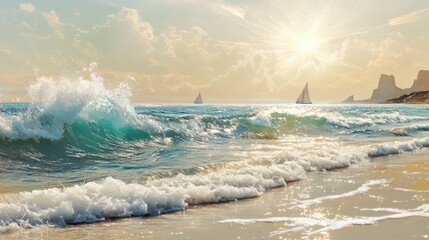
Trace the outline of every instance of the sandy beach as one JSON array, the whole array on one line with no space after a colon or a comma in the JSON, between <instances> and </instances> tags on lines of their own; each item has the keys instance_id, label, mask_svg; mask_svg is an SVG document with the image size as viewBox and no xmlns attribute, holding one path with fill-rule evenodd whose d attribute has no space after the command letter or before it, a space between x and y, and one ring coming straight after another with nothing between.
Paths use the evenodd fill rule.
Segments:
<instances>
[{"instance_id":1,"label":"sandy beach","mask_svg":"<svg viewBox=\"0 0 429 240\"><path fill-rule=\"evenodd\" d=\"M309 174L307 179L289 184L284 188L276 188L257 198L225 203L192 207L184 211L155 217L119 219L101 223L76 225L63 228L46 227L31 229L23 229L0 235L1 239L175 239L429 239L429 174L429 156L426 152L375 159L375 161L332 172L316 172Z\"/></svg>"}]
</instances>

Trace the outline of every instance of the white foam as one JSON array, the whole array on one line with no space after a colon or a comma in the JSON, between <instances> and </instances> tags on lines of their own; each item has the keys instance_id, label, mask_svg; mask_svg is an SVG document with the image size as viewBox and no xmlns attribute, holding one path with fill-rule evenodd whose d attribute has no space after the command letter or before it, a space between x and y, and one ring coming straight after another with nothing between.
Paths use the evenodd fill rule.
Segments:
<instances>
[{"instance_id":1,"label":"white foam","mask_svg":"<svg viewBox=\"0 0 429 240\"><path fill-rule=\"evenodd\" d=\"M92 182L62 189L54 188L42 190L36 190L29 192L22 192L13 203L0 203L0 229L8 228L17 224L20 226L25 223L35 226L43 224L52 224L62 226L69 224L100 221L110 217L114 217L141 216L149 214L155 215L160 213L182 209L186 207L185 199L186 195L180 192L174 191L167 192L153 187L147 187L136 184L127 184L119 180L111 178L107 178L100 182Z\"/></svg>"},{"instance_id":2,"label":"white foam","mask_svg":"<svg viewBox=\"0 0 429 240\"><path fill-rule=\"evenodd\" d=\"M305 170L299 165L292 162L285 162L284 164L248 166L239 170L229 169L216 172L189 176L180 174L175 177L149 180L143 184L130 183L128 184L120 180L109 177L99 182L91 182L61 189L53 188L20 193L16 196L10 196L15 199L8 203L0 202L0 232L19 226L55 225L60 226L71 224L103 221L107 218L113 218L135 216L157 215L173 211L183 210L189 205L220 202L260 196L265 190L276 187L285 186L287 181L299 180L305 177Z\"/></svg>"},{"instance_id":3,"label":"white foam","mask_svg":"<svg viewBox=\"0 0 429 240\"><path fill-rule=\"evenodd\" d=\"M420 150L429 147L429 138L425 138L421 139L415 139L411 141L403 142L399 142L385 143L377 146L368 152L368 156L373 157L378 157L391 155L400 154L406 152L412 152Z\"/></svg>"},{"instance_id":4,"label":"white foam","mask_svg":"<svg viewBox=\"0 0 429 240\"><path fill-rule=\"evenodd\" d=\"M396 188L394 189L398 191L409 192L424 193L429 193L429 190L418 190L410 189L400 188Z\"/></svg>"},{"instance_id":5,"label":"white foam","mask_svg":"<svg viewBox=\"0 0 429 240\"><path fill-rule=\"evenodd\" d=\"M359 210L364 211L381 212L388 212L399 213L403 212L403 210L395 208L362 208Z\"/></svg>"},{"instance_id":6,"label":"white foam","mask_svg":"<svg viewBox=\"0 0 429 240\"><path fill-rule=\"evenodd\" d=\"M262 112L258 112L256 116L248 118L247 121L252 124L261 126L272 127L273 125L271 121L272 119L271 114L273 113L270 111L260 111Z\"/></svg>"},{"instance_id":7,"label":"white foam","mask_svg":"<svg viewBox=\"0 0 429 240\"><path fill-rule=\"evenodd\" d=\"M385 113L376 112L372 113L366 113L358 112L358 114L351 116L344 115L334 111L329 111L329 109L318 106L316 107L300 108L278 108L273 111L283 113L289 114L300 117L315 117L324 118L333 125L346 128L364 127L368 127L378 125L397 123L402 123L414 121L419 120L427 120L428 118L417 116L404 115L397 111L393 112Z\"/></svg>"},{"instance_id":8,"label":"white foam","mask_svg":"<svg viewBox=\"0 0 429 240\"><path fill-rule=\"evenodd\" d=\"M78 117L90 121L96 121L107 118L115 125L134 124L136 121L137 115L127 99L131 96L129 87L125 84L121 84L117 89L109 90L104 86L103 79L95 73L90 73L90 79L85 79L81 77L75 79L71 79L64 77L55 78L51 77L40 77L28 87L28 95L38 105L33 105L28 111L14 115L4 115L0 116L0 138L22 139L41 138L53 140L57 140L62 138L64 131L64 125L73 123Z\"/></svg>"},{"instance_id":9,"label":"white foam","mask_svg":"<svg viewBox=\"0 0 429 240\"><path fill-rule=\"evenodd\" d=\"M401 172L405 175L417 175L424 174L426 173L420 172L415 172L403 171Z\"/></svg>"},{"instance_id":10,"label":"white foam","mask_svg":"<svg viewBox=\"0 0 429 240\"><path fill-rule=\"evenodd\" d=\"M345 193L336 195L332 195L311 199L302 201L299 205L295 206L296 207L304 208L315 204L319 204L327 200L331 200L349 197L359 194L364 193L370 190L372 186L385 184L389 182L388 180L384 179L380 179L378 180L370 180L365 183L361 186L355 190Z\"/></svg>"},{"instance_id":11,"label":"white foam","mask_svg":"<svg viewBox=\"0 0 429 240\"><path fill-rule=\"evenodd\" d=\"M286 234L291 232L306 231L303 239L307 239L314 235L331 231L343 229L355 225L373 225L381 221L393 219L399 219L411 217L429 217L429 204L424 204L414 209L408 210L399 210L395 213L390 215L371 217L358 217L352 218L348 217L344 217L340 219L329 219L321 217L316 218L298 217L280 217L266 218L244 219L228 219L220 221L220 223L227 223L248 224L261 222L264 223L287 222L290 229L275 231L271 233L271 236ZM310 230L316 227L321 227L316 230Z\"/></svg>"}]
</instances>

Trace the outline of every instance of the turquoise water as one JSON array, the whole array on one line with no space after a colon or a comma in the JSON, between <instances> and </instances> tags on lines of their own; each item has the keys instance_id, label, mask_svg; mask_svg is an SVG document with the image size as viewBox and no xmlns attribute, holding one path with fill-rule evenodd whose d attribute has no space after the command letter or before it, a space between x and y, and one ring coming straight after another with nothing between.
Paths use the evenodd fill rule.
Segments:
<instances>
[{"instance_id":1,"label":"turquoise water","mask_svg":"<svg viewBox=\"0 0 429 240\"><path fill-rule=\"evenodd\" d=\"M59 184L76 181L94 180L109 176L118 177L127 181L147 175L154 174L182 172L194 172L197 168L209 164L245 160L250 156L246 155L254 145L269 145L275 149L294 150L294 142L283 143L285 139L296 138L297 144L303 139L327 138L329 142L344 142L344 145L358 145L367 140L380 143L417 137L422 139L429 130L429 108L425 106L405 106L383 105L370 106L350 105L316 105L310 106L288 105L219 105L197 106L187 105L161 106L150 106L138 105L134 106L133 120L121 122L115 119L116 115L90 118L79 116L69 122L58 122L55 113L49 113L41 105L21 104L3 104L1 117L6 124L0 133L0 152L1 180L7 181L13 180L16 185L34 184L39 185ZM272 155L268 151L262 155Z\"/></svg>"},{"instance_id":2,"label":"turquoise water","mask_svg":"<svg viewBox=\"0 0 429 240\"><path fill-rule=\"evenodd\" d=\"M128 101L129 95L124 89L108 91L90 82L83 82L90 85L85 91L72 91L61 89L42 97L38 104L12 103L3 103L0 108L0 185L9 187L0 197L0 231L43 225L65 226L71 224L103 221L110 218L155 215L186 209L190 205L228 201L259 196L271 188L283 186L288 182L303 179L313 171L327 171L371 162L382 156L422 151L429 147L429 107L422 105L228 105L131 105ZM21 192L15 189L34 189Z\"/></svg>"}]
</instances>

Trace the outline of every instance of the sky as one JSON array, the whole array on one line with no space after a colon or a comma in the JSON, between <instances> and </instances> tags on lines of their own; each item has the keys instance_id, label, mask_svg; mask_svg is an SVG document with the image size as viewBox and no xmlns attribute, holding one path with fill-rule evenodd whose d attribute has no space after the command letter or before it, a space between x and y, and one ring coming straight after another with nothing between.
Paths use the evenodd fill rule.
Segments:
<instances>
[{"instance_id":1,"label":"sky","mask_svg":"<svg viewBox=\"0 0 429 240\"><path fill-rule=\"evenodd\" d=\"M105 81L106 86L113 88L126 82L132 90L132 101L136 103L181 103L192 102L200 91L206 102L220 103L269 102L286 102L295 100L308 81L312 102L339 102L351 94L357 99L369 98L382 73L395 76L397 85L402 88L410 87L419 70L429 70L429 0L423 0L245 0L101 0L37 0L21 1L9 0L0 2L0 101L27 101L27 87L40 76L75 79L87 76L89 66L97 66L95 70Z\"/></svg>"}]
</instances>

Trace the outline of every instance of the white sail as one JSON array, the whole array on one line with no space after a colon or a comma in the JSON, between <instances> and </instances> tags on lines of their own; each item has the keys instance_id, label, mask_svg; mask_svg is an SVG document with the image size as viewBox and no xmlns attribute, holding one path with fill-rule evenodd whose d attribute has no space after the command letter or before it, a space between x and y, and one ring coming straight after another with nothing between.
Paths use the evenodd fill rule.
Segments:
<instances>
[{"instance_id":1,"label":"white sail","mask_svg":"<svg viewBox=\"0 0 429 240\"><path fill-rule=\"evenodd\" d=\"M296 102L298 104L312 104L311 100L310 99L308 88L308 82L306 85L299 96Z\"/></svg>"},{"instance_id":2,"label":"white sail","mask_svg":"<svg viewBox=\"0 0 429 240\"><path fill-rule=\"evenodd\" d=\"M199 94L196 99L195 98L194 104L202 104L202 100L201 93L199 93Z\"/></svg>"}]
</instances>

